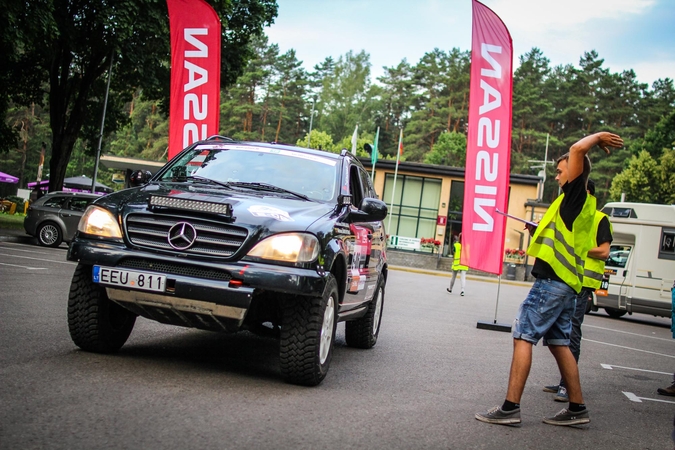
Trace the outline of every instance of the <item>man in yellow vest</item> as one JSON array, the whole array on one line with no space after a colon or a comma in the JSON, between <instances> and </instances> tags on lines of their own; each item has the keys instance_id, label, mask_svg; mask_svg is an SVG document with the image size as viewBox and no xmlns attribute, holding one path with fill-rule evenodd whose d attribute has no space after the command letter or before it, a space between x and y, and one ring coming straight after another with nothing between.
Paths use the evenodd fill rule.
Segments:
<instances>
[{"instance_id":1,"label":"man in yellow vest","mask_svg":"<svg viewBox=\"0 0 675 450\"><path fill-rule=\"evenodd\" d=\"M571 146L569 152L557 160L556 179L563 192L551 205L534 232L527 254L536 258L531 273L536 279L527 297L520 306L513 328L514 346L507 392L504 404L476 414L475 418L484 422L498 424L516 424L521 422L520 411L520 402L532 363L532 347L542 339L555 358L569 394L569 406L553 416L544 418L544 423L555 425L576 425L590 422L589 413L583 400L577 364L569 348L571 328L571 319L574 313L575 299L583 285L584 263L592 244L591 230L596 208L595 199L587 194L586 183L592 166L586 154L596 145L609 154L610 149L623 147L623 140L616 134L601 132L583 138Z\"/></svg>"},{"instance_id":2,"label":"man in yellow vest","mask_svg":"<svg viewBox=\"0 0 675 450\"><path fill-rule=\"evenodd\" d=\"M588 252L584 267L584 275L581 292L577 295L575 310L572 319L572 328L570 338L570 350L578 364L580 352L582 333L581 329L588 303L592 301L592 293L600 287L604 273L605 261L609 257L610 245L613 239L611 224L606 214L596 210L591 233L594 245ZM561 402L568 402L569 400L563 378L558 385L545 386L543 391L557 393L553 400ZM595 183L590 178L587 183L587 191L591 196L595 197Z\"/></svg>"},{"instance_id":3,"label":"man in yellow vest","mask_svg":"<svg viewBox=\"0 0 675 450\"><path fill-rule=\"evenodd\" d=\"M466 276L467 266L461 265L460 261L461 255L461 232L455 239L453 246L453 263L452 268L453 274L451 280L450 287L445 289L451 294L456 278L458 271L460 275L461 292L461 296L465 295Z\"/></svg>"}]
</instances>

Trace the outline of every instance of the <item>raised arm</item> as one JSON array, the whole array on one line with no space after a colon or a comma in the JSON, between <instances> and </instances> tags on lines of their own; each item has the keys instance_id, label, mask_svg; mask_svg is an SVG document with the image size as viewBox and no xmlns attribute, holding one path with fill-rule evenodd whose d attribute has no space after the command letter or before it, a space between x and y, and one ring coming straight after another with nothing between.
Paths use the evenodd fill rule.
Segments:
<instances>
[{"instance_id":1,"label":"raised arm","mask_svg":"<svg viewBox=\"0 0 675 450\"><path fill-rule=\"evenodd\" d=\"M583 173L584 157L590 151L596 144L608 154L610 153L610 148L621 148L623 145L623 141L618 135L607 132L599 132L581 139L571 146L568 164L568 181L571 182Z\"/></svg>"}]
</instances>

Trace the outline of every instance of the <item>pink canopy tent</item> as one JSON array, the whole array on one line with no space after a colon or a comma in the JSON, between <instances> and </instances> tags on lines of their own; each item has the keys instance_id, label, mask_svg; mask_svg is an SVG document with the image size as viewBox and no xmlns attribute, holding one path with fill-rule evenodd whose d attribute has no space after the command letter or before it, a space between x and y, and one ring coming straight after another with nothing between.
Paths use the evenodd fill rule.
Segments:
<instances>
[{"instance_id":1,"label":"pink canopy tent","mask_svg":"<svg viewBox=\"0 0 675 450\"><path fill-rule=\"evenodd\" d=\"M16 184L19 180L18 178L8 174L1 172L0 173L0 182Z\"/></svg>"}]
</instances>

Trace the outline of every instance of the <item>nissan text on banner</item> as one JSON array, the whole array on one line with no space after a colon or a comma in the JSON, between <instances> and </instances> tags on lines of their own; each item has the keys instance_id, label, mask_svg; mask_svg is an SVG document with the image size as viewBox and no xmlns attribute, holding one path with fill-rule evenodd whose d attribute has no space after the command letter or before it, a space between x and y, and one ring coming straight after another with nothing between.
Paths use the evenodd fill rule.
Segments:
<instances>
[{"instance_id":1,"label":"nissan text on banner","mask_svg":"<svg viewBox=\"0 0 675 450\"><path fill-rule=\"evenodd\" d=\"M462 246L461 263L475 269L498 275L502 273L503 252L505 231L505 217L497 214L495 210L507 211L510 166L512 84L512 42L509 32L501 20L494 12L478 1L473 0L473 15L469 117L462 230Z\"/></svg>"},{"instance_id":2,"label":"nissan text on banner","mask_svg":"<svg viewBox=\"0 0 675 450\"><path fill-rule=\"evenodd\" d=\"M171 41L171 84L169 120L169 139L168 158L170 159L190 144L218 133L219 126L221 46L221 24L218 16L211 6L202 0L167 0L169 14Z\"/></svg>"}]
</instances>

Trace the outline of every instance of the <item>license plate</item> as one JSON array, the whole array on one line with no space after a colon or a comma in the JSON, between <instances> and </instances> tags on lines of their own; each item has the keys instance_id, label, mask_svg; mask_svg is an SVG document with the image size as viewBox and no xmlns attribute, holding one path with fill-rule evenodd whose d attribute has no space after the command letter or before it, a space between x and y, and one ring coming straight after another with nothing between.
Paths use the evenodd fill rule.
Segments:
<instances>
[{"instance_id":1,"label":"license plate","mask_svg":"<svg viewBox=\"0 0 675 450\"><path fill-rule=\"evenodd\" d=\"M164 292L166 287L166 276L150 273L98 266L93 266L93 282L107 285L118 286L133 289L146 290L158 292Z\"/></svg>"}]
</instances>

